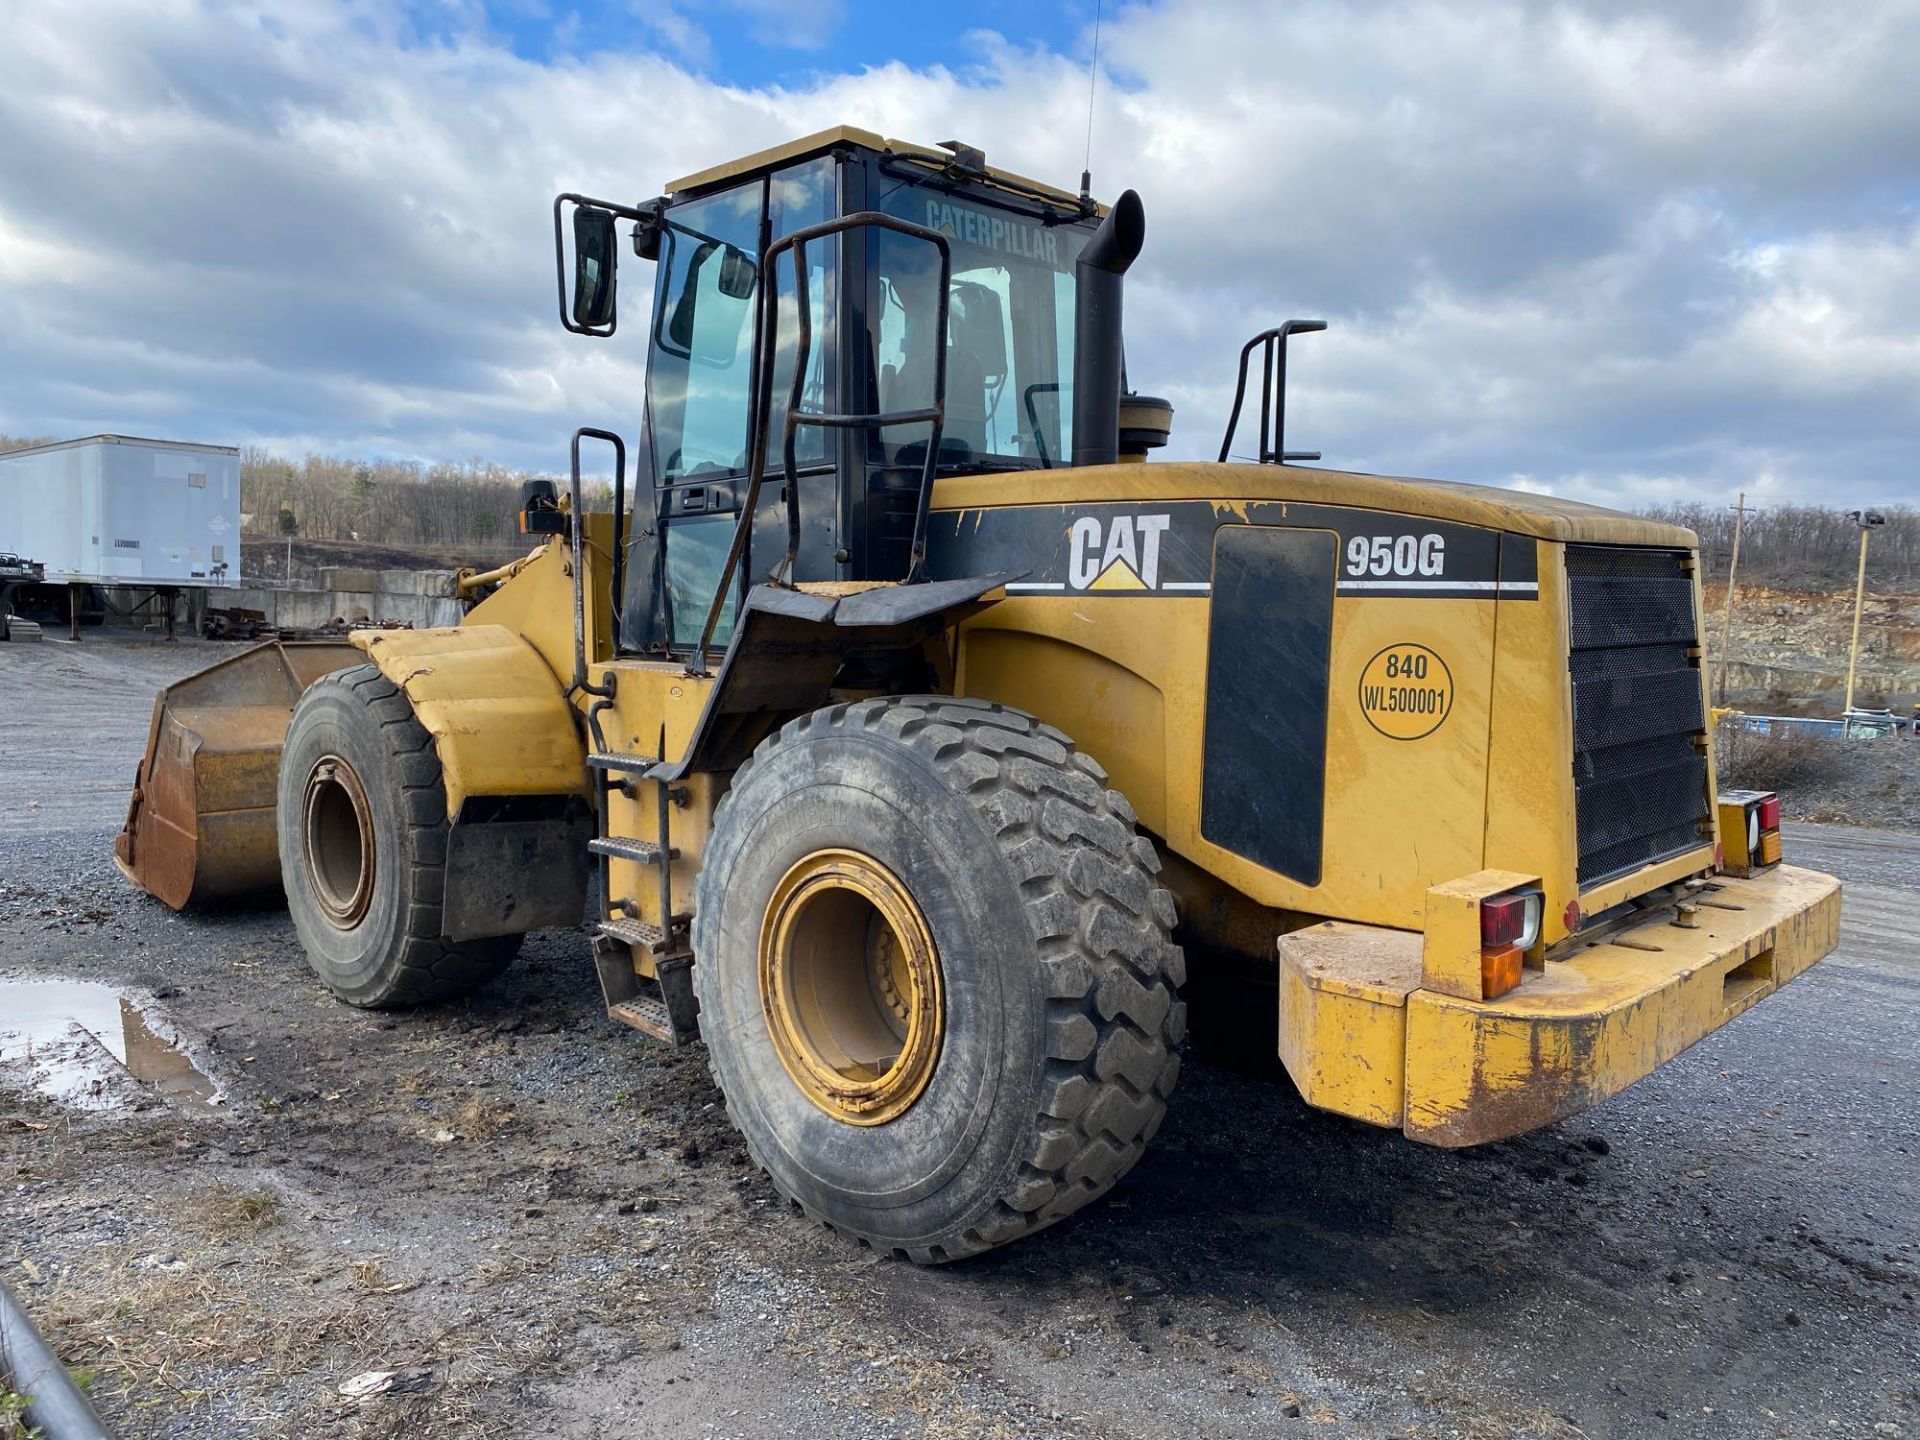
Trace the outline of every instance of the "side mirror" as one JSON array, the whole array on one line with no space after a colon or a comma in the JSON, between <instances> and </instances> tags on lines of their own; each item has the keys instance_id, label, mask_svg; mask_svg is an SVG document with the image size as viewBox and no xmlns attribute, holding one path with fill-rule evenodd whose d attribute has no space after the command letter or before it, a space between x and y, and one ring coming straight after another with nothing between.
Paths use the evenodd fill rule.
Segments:
<instances>
[{"instance_id":1,"label":"side mirror","mask_svg":"<svg viewBox=\"0 0 1920 1440\"><path fill-rule=\"evenodd\" d=\"M949 342L952 348L969 357L978 368L984 381L989 385L1005 380L1008 368L1003 308L998 293L979 282L957 281L951 284L949 311Z\"/></svg>"},{"instance_id":2,"label":"side mirror","mask_svg":"<svg viewBox=\"0 0 1920 1440\"><path fill-rule=\"evenodd\" d=\"M574 210L574 278L572 316L574 325L585 331L611 333L616 323L617 240L615 215L610 211L581 204Z\"/></svg>"},{"instance_id":3,"label":"side mirror","mask_svg":"<svg viewBox=\"0 0 1920 1440\"><path fill-rule=\"evenodd\" d=\"M665 317L665 329L659 338L666 352L715 368L729 368L738 356L742 329L749 319L758 271L753 261L741 249L720 240L702 239L691 259L678 296Z\"/></svg>"},{"instance_id":4,"label":"side mirror","mask_svg":"<svg viewBox=\"0 0 1920 1440\"><path fill-rule=\"evenodd\" d=\"M727 244L723 249L718 282L721 293L733 299L744 300L752 297L757 276L756 266L743 250Z\"/></svg>"},{"instance_id":5,"label":"side mirror","mask_svg":"<svg viewBox=\"0 0 1920 1440\"><path fill-rule=\"evenodd\" d=\"M664 200L655 200L638 209L565 191L553 201L553 230L556 285L560 322L570 332L604 339L613 335L616 327L617 220L634 221L635 254L650 259L649 242L656 248ZM570 278L566 258L565 210L573 206L572 230L574 261Z\"/></svg>"}]
</instances>

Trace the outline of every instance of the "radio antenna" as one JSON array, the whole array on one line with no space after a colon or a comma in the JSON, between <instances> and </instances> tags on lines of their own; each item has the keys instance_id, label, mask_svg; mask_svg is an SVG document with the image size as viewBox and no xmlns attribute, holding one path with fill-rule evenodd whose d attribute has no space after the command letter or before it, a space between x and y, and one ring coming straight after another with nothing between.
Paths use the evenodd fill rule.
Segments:
<instances>
[{"instance_id":1,"label":"radio antenna","mask_svg":"<svg viewBox=\"0 0 1920 1440\"><path fill-rule=\"evenodd\" d=\"M1096 21L1089 75L1089 92L1085 158L1084 157L1080 199L1084 208L1090 208L1092 204L1090 189L1090 165L1101 35L1103 0L1096 0Z\"/></svg>"}]
</instances>

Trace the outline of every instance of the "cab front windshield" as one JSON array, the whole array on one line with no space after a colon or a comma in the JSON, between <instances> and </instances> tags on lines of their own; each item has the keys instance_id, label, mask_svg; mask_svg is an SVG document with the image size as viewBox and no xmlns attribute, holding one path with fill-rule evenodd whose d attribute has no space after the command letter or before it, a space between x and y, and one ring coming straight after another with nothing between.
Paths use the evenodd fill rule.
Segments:
<instances>
[{"instance_id":1,"label":"cab front windshield","mask_svg":"<svg viewBox=\"0 0 1920 1440\"><path fill-rule=\"evenodd\" d=\"M875 208L946 236L951 256L947 345L946 407L939 462L942 466L1063 464L1070 453L1075 292L1074 264L1092 229L1079 223L1044 223L1037 206L1010 198L1006 205L945 184L879 167ZM923 240L874 227L867 232L869 279L865 342L874 392L867 398L875 411L898 412L933 404L936 250ZM920 464L930 426L891 426L870 440L871 459L883 463Z\"/></svg>"}]
</instances>

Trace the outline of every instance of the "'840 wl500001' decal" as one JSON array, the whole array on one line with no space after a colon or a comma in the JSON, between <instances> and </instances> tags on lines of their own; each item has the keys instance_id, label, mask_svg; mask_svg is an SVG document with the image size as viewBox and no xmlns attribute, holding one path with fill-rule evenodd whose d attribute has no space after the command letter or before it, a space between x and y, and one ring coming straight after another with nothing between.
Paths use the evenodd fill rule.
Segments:
<instances>
[{"instance_id":1,"label":"'840 wl500001' decal","mask_svg":"<svg viewBox=\"0 0 1920 1440\"><path fill-rule=\"evenodd\" d=\"M1158 504L1019 505L936 512L929 516L929 573L937 578L1024 571L1024 578L1007 586L1010 594L1160 595L1191 596L1210 593L1215 531L1226 525L1279 526L1333 531L1340 539L1335 592L1344 597L1535 600L1538 596L1537 543L1530 538L1464 525L1343 507L1269 502L1174 501Z\"/></svg>"}]
</instances>

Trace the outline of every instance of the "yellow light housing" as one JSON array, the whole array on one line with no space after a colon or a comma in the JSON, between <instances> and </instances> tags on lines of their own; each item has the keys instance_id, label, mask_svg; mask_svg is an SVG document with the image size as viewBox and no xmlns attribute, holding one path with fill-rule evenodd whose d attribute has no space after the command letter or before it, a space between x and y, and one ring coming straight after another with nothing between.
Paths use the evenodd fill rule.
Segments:
<instances>
[{"instance_id":1,"label":"yellow light housing","mask_svg":"<svg viewBox=\"0 0 1920 1440\"><path fill-rule=\"evenodd\" d=\"M1781 855L1780 819L1781 804L1777 793L1742 790L1724 790L1718 795L1719 835L1722 852L1720 869L1732 876L1745 877L1779 862Z\"/></svg>"}]
</instances>

